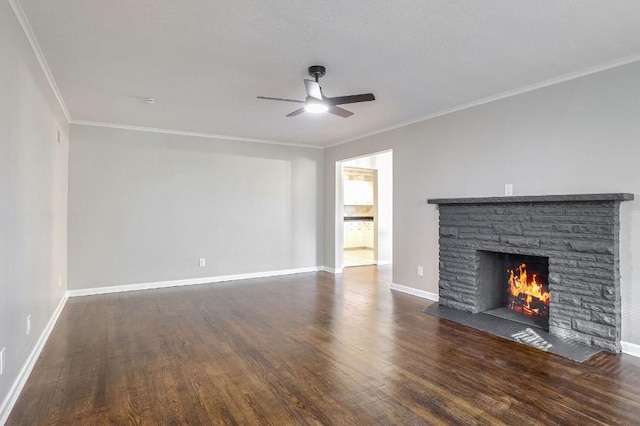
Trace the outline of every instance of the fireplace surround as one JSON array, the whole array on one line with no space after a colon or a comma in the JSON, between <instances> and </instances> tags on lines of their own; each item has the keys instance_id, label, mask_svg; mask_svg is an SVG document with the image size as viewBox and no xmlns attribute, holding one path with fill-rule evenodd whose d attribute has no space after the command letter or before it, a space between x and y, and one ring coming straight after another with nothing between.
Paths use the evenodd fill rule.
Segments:
<instances>
[{"instance_id":1,"label":"fireplace surround","mask_svg":"<svg viewBox=\"0 0 640 426\"><path fill-rule=\"evenodd\" d=\"M625 193L586 194L473 198L428 199L428 204L439 204L439 303L443 306L473 313L483 312L489 309L483 287L481 261L487 252L491 252L548 258L548 287L550 295L548 317L549 333L565 340L582 343L614 352L620 352L621 307L619 261L619 206L622 201L633 200L634 195Z\"/></svg>"}]
</instances>

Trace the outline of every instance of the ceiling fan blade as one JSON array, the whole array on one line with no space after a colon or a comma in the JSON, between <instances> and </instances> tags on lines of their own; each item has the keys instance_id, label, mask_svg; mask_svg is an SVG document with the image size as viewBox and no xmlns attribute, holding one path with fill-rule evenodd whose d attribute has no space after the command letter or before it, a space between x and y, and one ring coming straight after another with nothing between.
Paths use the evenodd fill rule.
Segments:
<instances>
[{"instance_id":1,"label":"ceiling fan blade","mask_svg":"<svg viewBox=\"0 0 640 426\"><path fill-rule=\"evenodd\" d=\"M322 100L323 99L321 89L319 83L315 81L306 79L304 81L306 90L309 97L314 98L318 100Z\"/></svg>"},{"instance_id":2,"label":"ceiling fan blade","mask_svg":"<svg viewBox=\"0 0 640 426\"><path fill-rule=\"evenodd\" d=\"M375 96L371 93L366 93L368 94L363 94L343 96L328 98L325 99L328 104L335 105L339 105L353 103L372 101L375 100Z\"/></svg>"},{"instance_id":3,"label":"ceiling fan blade","mask_svg":"<svg viewBox=\"0 0 640 426\"><path fill-rule=\"evenodd\" d=\"M278 101L282 101L300 103L305 103L304 101L294 100L290 99L278 98L271 97L257 96L258 99L274 100Z\"/></svg>"},{"instance_id":4,"label":"ceiling fan blade","mask_svg":"<svg viewBox=\"0 0 640 426\"><path fill-rule=\"evenodd\" d=\"M286 117L291 117L296 116L304 112L306 108L302 107L286 115Z\"/></svg>"},{"instance_id":5,"label":"ceiling fan blade","mask_svg":"<svg viewBox=\"0 0 640 426\"><path fill-rule=\"evenodd\" d=\"M328 111L329 113L345 118L349 117L353 115L353 114L354 113L334 105L330 105Z\"/></svg>"}]
</instances>

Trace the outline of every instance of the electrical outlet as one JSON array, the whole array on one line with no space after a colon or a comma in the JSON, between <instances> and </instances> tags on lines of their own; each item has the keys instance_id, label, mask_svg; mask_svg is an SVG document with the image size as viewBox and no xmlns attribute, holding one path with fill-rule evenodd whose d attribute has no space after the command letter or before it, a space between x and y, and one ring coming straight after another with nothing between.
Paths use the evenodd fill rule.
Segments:
<instances>
[{"instance_id":1,"label":"electrical outlet","mask_svg":"<svg viewBox=\"0 0 640 426\"><path fill-rule=\"evenodd\" d=\"M5 347L0 350L0 375L3 375L5 366L5 355L6 347Z\"/></svg>"},{"instance_id":2,"label":"electrical outlet","mask_svg":"<svg viewBox=\"0 0 640 426\"><path fill-rule=\"evenodd\" d=\"M417 268L417 272L418 276L423 276L423 266L418 266Z\"/></svg>"},{"instance_id":3,"label":"electrical outlet","mask_svg":"<svg viewBox=\"0 0 640 426\"><path fill-rule=\"evenodd\" d=\"M504 195L507 196L512 196L513 194L513 184L505 184Z\"/></svg>"},{"instance_id":4,"label":"electrical outlet","mask_svg":"<svg viewBox=\"0 0 640 426\"><path fill-rule=\"evenodd\" d=\"M61 288L62 286L62 276L59 276L58 279L58 288Z\"/></svg>"},{"instance_id":5,"label":"electrical outlet","mask_svg":"<svg viewBox=\"0 0 640 426\"><path fill-rule=\"evenodd\" d=\"M28 335L30 334L31 326L31 315L28 315L27 318L27 325L26 334Z\"/></svg>"},{"instance_id":6,"label":"electrical outlet","mask_svg":"<svg viewBox=\"0 0 640 426\"><path fill-rule=\"evenodd\" d=\"M206 266L206 259L204 258L200 258L199 261L199 266L202 267Z\"/></svg>"}]
</instances>

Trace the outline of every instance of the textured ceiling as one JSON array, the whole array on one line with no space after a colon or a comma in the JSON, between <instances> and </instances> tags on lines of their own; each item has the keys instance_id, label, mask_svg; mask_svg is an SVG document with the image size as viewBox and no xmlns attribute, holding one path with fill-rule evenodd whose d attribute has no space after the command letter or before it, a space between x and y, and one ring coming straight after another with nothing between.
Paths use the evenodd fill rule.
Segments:
<instances>
[{"instance_id":1,"label":"textured ceiling","mask_svg":"<svg viewBox=\"0 0 640 426\"><path fill-rule=\"evenodd\" d=\"M86 121L214 134L233 137L325 146L416 120L489 97L640 54L640 1L522 0L332 0L316 1L268 0L20 0L22 6L73 121ZM255 99L257 95L305 99L303 82L308 65L325 64L328 73L320 82L327 97L373 91L377 101L344 106L356 114L346 119L330 115L303 114L289 119L284 116L298 107L294 104ZM144 103L145 96L157 99L154 105Z\"/></svg>"}]
</instances>

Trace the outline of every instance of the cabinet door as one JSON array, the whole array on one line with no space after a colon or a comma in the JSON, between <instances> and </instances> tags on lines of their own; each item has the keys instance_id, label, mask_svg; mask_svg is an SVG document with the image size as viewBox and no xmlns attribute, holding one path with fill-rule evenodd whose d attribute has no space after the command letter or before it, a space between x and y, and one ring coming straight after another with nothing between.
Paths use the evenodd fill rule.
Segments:
<instances>
[{"instance_id":1,"label":"cabinet door","mask_svg":"<svg viewBox=\"0 0 640 426\"><path fill-rule=\"evenodd\" d=\"M365 234L363 223L358 221L358 225L355 232L355 239L356 247L364 247L364 232Z\"/></svg>"},{"instance_id":2,"label":"cabinet door","mask_svg":"<svg viewBox=\"0 0 640 426\"><path fill-rule=\"evenodd\" d=\"M343 193L344 205L358 205L358 192L357 181L353 180L345 180L344 182Z\"/></svg>"},{"instance_id":3,"label":"cabinet door","mask_svg":"<svg viewBox=\"0 0 640 426\"><path fill-rule=\"evenodd\" d=\"M364 185L362 187L362 199L361 197L362 204L367 205L373 205L374 203L374 188L373 181L363 181Z\"/></svg>"},{"instance_id":4,"label":"cabinet door","mask_svg":"<svg viewBox=\"0 0 640 426\"><path fill-rule=\"evenodd\" d=\"M373 205L374 198L373 181L357 180L345 180L343 188L343 201L344 205Z\"/></svg>"},{"instance_id":5,"label":"cabinet door","mask_svg":"<svg viewBox=\"0 0 640 426\"><path fill-rule=\"evenodd\" d=\"M358 247L358 243L357 228L354 223L345 223L345 248L351 248Z\"/></svg>"},{"instance_id":6,"label":"cabinet door","mask_svg":"<svg viewBox=\"0 0 640 426\"><path fill-rule=\"evenodd\" d=\"M374 230L373 223L369 222L365 224L364 231L364 247L371 248L375 247L374 246Z\"/></svg>"},{"instance_id":7,"label":"cabinet door","mask_svg":"<svg viewBox=\"0 0 640 426\"><path fill-rule=\"evenodd\" d=\"M345 248L349 248L351 247L351 243L350 224L346 222L344 223L343 236L344 246Z\"/></svg>"}]
</instances>

